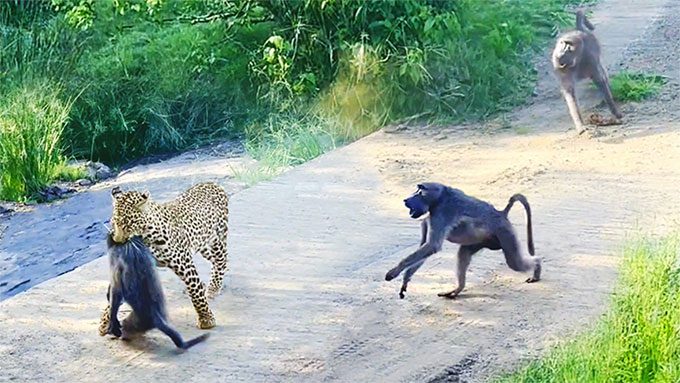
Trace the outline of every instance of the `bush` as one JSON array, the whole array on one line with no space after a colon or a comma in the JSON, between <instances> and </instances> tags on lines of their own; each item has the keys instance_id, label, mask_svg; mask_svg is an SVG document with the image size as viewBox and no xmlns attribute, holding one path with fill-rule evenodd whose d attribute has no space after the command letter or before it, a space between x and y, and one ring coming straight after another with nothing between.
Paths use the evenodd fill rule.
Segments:
<instances>
[{"instance_id":1,"label":"bush","mask_svg":"<svg viewBox=\"0 0 680 383\"><path fill-rule=\"evenodd\" d=\"M274 31L261 50L261 58L252 64L260 82L260 92L279 106L280 100L294 96L312 96L334 85L338 79L356 86L363 83L371 88L373 97L382 101L366 100L371 105L380 104L384 122L425 112L436 118L454 118L482 116L508 108L524 100L533 86L534 71L531 65L532 53L556 32L559 25L566 22L571 26L575 18L565 12L564 5L577 1L559 0L512 0L484 2L473 0L451 2L419 0L391 0L370 2L342 1L280 1L259 2L274 21Z\"/></svg>"},{"instance_id":2,"label":"bush","mask_svg":"<svg viewBox=\"0 0 680 383\"><path fill-rule=\"evenodd\" d=\"M626 248L617 287L608 312L594 330L557 347L541 360L533 362L518 373L502 378L499 382L577 382L581 383L600 382L680 382L680 340L678 333L680 322L680 267L678 260L680 253L680 237L672 236L659 241L639 240Z\"/></svg>"},{"instance_id":3,"label":"bush","mask_svg":"<svg viewBox=\"0 0 680 383\"><path fill-rule=\"evenodd\" d=\"M74 155L118 163L150 154L176 151L208 141L215 137L227 137L235 131L234 125L244 116L246 108L252 103L248 94L247 58L236 44L223 43L223 29L220 25L177 26L132 32L121 36L112 44L90 52L84 56L69 91L74 93L82 90L82 94L75 103L67 135L73 146Z\"/></svg>"},{"instance_id":4,"label":"bush","mask_svg":"<svg viewBox=\"0 0 680 383\"><path fill-rule=\"evenodd\" d=\"M6 95L41 81L59 84L73 103L61 145L74 157L100 160L115 165L150 154L174 152L211 142L245 134L250 154L275 165L288 166L314 157L340 143L357 139L393 121L416 117L442 121L480 118L517 105L529 94L535 74L530 65L532 54L565 22L573 26L573 17L563 8L576 0L509 0L477 1L387 0L379 1L341 0L236 0L232 1L52 0L52 7L43 2L14 2L0 10L0 54L1 94Z\"/></svg>"},{"instance_id":5,"label":"bush","mask_svg":"<svg viewBox=\"0 0 680 383\"><path fill-rule=\"evenodd\" d=\"M46 84L39 84L35 86L26 87L9 94L0 104L0 199L19 200L31 195L49 184L63 172L64 162L62 155L61 136L70 112L70 103L61 101L58 90Z\"/></svg>"}]
</instances>

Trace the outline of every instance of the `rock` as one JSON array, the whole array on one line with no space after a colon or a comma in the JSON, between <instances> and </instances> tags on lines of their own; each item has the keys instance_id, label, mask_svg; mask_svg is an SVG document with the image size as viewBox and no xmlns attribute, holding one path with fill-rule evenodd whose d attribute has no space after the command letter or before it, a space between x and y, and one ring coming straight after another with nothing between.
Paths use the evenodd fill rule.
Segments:
<instances>
[{"instance_id":1,"label":"rock","mask_svg":"<svg viewBox=\"0 0 680 383\"><path fill-rule=\"evenodd\" d=\"M7 208L1 205L0 206L0 215L6 214L14 212L14 210L10 208Z\"/></svg>"},{"instance_id":2,"label":"rock","mask_svg":"<svg viewBox=\"0 0 680 383\"><path fill-rule=\"evenodd\" d=\"M90 186L94 183L93 181L89 179L84 178L76 181L76 183L80 186Z\"/></svg>"},{"instance_id":3,"label":"rock","mask_svg":"<svg viewBox=\"0 0 680 383\"><path fill-rule=\"evenodd\" d=\"M95 180L103 180L112 177L113 173L109 167L102 163L89 161L85 164L88 174L89 178Z\"/></svg>"},{"instance_id":4,"label":"rock","mask_svg":"<svg viewBox=\"0 0 680 383\"><path fill-rule=\"evenodd\" d=\"M59 186L51 186L44 189L38 193L42 200L46 202L50 202L59 199L64 198L68 194L73 193L77 190L70 188L63 188Z\"/></svg>"}]
</instances>

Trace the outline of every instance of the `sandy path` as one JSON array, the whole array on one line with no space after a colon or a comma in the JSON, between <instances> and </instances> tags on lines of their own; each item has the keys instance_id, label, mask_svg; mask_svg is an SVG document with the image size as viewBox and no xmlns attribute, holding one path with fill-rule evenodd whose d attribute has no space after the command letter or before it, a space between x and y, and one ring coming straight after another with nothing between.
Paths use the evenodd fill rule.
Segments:
<instances>
[{"instance_id":1,"label":"sandy path","mask_svg":"<svg viewBox=\"0 0 680 383\"><path fill-rule=\"evenodd\" d=\"M559 132L567 128L564 105L544 117L559 116L558 122L524 137L505 132L489 136L449 129L410 128L396 133L380 132L295 169L274 180L232 195L231 207L230 270L225 291L212 303L219 325L208 342L178 357L167 339L155 332L130 346L99 337L95 331L107 281L106 259L98 259L58 278L52 279L0 303L0 379L55 381L283 381L436 381L481 380L493 373L514 366L518 358L532 355L566 334L590 323L601 311L612 286L620 241L637 226L651 233L663 233L676 226L680 211L680 194L677 187L680 174L680 125L665 124L680 104L665 93L655 101L623 108L637 117L627 127L602 131L601 139L577 139ZM405 300L398 300L398 282L384 283L384 273L418 244L418 223L408 218L400 200L422 179L440 180L502 206L512 192L526 192L534 209L536 250L545 259L544 281L531 285L523 284L523 275L508 271L499 253L484 251L472 261L466 293L455 301L437 298L435 292L449 289L454 282L455 246L448 245L416 274ZM107 189L70 199L61 209L74 209L66 223L52 223L37 214L13 217L0 249L3 258L12 245L53 253L83 245L72 236L94 222L103 222L110 213ZM145 176L129 180L149 187L159 201L170 198L195 181L211 178L229 187L227 160L216 159L190 171L191 176L177 178L178 170L151 166ZM167 270L161 270L173 322L186 337L196 335L194 313L178 279ZM654 56L668 51L672 39L664 38L668 16L678 20L677 7L663 9L665 18L653 25ZM666 92L676 90L680 74L670 61L659 61L652 68L673 78ZM48 232L50 241L30 243L29 229ZM524 238L522 209L514 209L511 218ZM87 252L101 254L103 244L92 233ZM626 65L641 65L650 51L639 50ZM640 24L658 12L641 13ZM198 260L203 276L207 275L207 264Z\"/></svg>"}]
</instances>

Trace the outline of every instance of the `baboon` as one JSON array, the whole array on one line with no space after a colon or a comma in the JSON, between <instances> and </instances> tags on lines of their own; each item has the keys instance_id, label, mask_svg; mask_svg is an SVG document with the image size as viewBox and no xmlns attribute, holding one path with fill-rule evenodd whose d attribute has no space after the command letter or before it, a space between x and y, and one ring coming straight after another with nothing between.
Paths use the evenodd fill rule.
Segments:
<instances>
[{"instance_id":1,"label":"baboon","mask_svg":"<svg viewBox=\"0 0 680 383\"><path fill-rule=\"evenodd\" d=\"M111 275L111 279L107 293L107 299L110 304L109 322L107 333L126 340L136 333L143 333L152 329L157 328L171 338L174 343L178 348L187 349L207 339L210 334L205 334L185 342L179 333L169 325L164 295L155 267L153 257L141 238L136 236L121 244L113 241L113 234L108 234L107 241ZM132 307L132 312L123 320L122 327L117 317L120 306L125 301Z\"/></svg>"},{"instance_id":2,"label":"baboon","mask_svg":"<svg viewBox=\"0 0 680 383\"><path fill-rule=\"evenodd\" d=\"M466 272L473 254L484 248L503 251L508 266L513 270L521 272L533 270L533 275L525 281L531 283L540 280L541 272L541 258L534 256L534 249L532 231L531 211L527 200L521 193L512 196L504 210L500 211L494 208L491 204L467 195L460 190L437 183L430 182L417 185L417 191L404 201L411 217L416 219L429 212L429 216L421 224L421 237L420 248L405 258L395 267L387 273L385 279L389 282L406 269L399 295L403 300L408 283L413 275L422 265L426 258L441 250L444 240L459 244L457 273L458 285L455 289L437 295L453 299L464 289L466 281ZM519 202L524 206L527 216L527 235L529 256L525 257L521 253L513 227L507 217L508 213L515 202Z\"/></svg>"},{"instance_id":3,"label":"baboon","mask_svg":"<svg viewBox=\"0 0 680 383\"><path fill-rule=\"evenodd\" d=\"M621 119L622 115L614 102L607 73L601 62L601 50L599 42L593 33L594 27L580 9L576 13L576 30L566 32L559 37L552 53L552 64L556 75L560 82L561 90L566 102L572 119L578 134L582 134L585 130L575 94L575 85L579 80L590 78L602 93L611 112L617 119Z\"/></svg>"}]
</instances>

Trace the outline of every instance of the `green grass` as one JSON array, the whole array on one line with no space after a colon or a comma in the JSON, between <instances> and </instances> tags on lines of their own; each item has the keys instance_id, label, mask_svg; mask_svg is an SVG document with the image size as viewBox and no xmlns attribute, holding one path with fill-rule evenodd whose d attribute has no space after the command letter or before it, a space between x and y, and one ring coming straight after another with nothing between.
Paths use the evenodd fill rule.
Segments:
<instances>
[{"instance_id":1,"label":"green grass","mask_svg":"<svg viewBox=\"0 0 680 383\"><path fill-rule=\"evenodd\" d=\"M256 166L236 169L232 169L236 179L250 186L262 181L271 179L291 167L304 163L321 155L335 148L343 142L339 138L340 130L330 119L321 117L318 113L312 112L302 116L294 114L290 115L276 114L262 122L255 123L248 128L245 147L248 154L259 162Z\"/></svg>"},{"instance_id":2,"label":"green grass","mask_svg":"<svg viewBox=\"0 0 680 383\"><path fill-rule=\"evenodd\" d=\"M659 75L651 75L642 73L622 72L611 77L610 81L612 93L615 99L622 102L631 101L640 101L656 94L668 80L664 77Z\"/></svg>"},{"instance_id":3,"label":"green grass","mask_svg":"<svg viewBox=\"0 0 680 383\"><path fill-rule=\"evenodd\" d=\"M243 183L248 187L250 187L264 181L270 180L280 174L285 168L281 166L273 167L263 163L259 163L253 166L237 168L231 168L235 179Z\"/></svg>"},{"instance_id":4,"label":"green grass","mask_svg":"<svg viewBox=\"0 0 680 383\"><path fill-rule=\"evenodd\" d=\"M64 159L60 139L68 118L71 104L60 99L59 92L46 84L37 85L23 88L7 95L0 103L0 200L10 200L19 201L35 193L64 173Z\"/></svg>"},{"instance_id":5,"label":"green grass","mask_svg":"<svg viewBox=\"0 0 680 383\"><path fill-rule=\"evenodd\" d=\"M542 359L531 363L519 372L501 378L497 382L510 383L520 382L531 383L572 382L576 383L635 382L652 382L666 383L680 382L680 266L678 258L680 254L680 237L676 235L657 240L636 240L625 249L617 287L611 301L611 306L606 314L592 330L557 346Z\"/></svg>"},{"instance_id":6,"label":"green grass","mask_svg":"<svg viewBox=\"0 0 680 383\"><path fill-rule=\"evenodd\" d=\"M261 162L260 168L242 171L241 176L253 182L273 175L368 134L390 123L414 118L448 122L484 118L522 103L531 90L536 74L530 65L535 53L547 44L563 25L573 25L573 15L564 7L579 4L580 0L462 0L458 1L398 0L364 2L359 0L315 1L187 1L132 2L128 0L104 0L91 2L57 1L60 9L55 10L46 2L10 2L0 10L0 99L8 100L34 83L59 84L62 99L70 99L67 123L51 152L79 159L99 160L113 166L148 155L179 152L212 142L246 136L248 153ZM52 177L45 169L33 176L21 170L35 165L14 163L14 175L4 177L0 198L22 198ZM204 22L205 15L235 15L239 16ZM249 3L245 14L238 9L240 3Z\"/></svg>"},{"instance_id":7,"label":"green grass","mask_svg":"<svg viewBox=\"0 0 680 383\"><path fill-rule=\"evenodd\" d=\"M80 166L73 166L66 163L67 162L62 162L55 167L53 175L53 179L61 181L66 181L73 182L82 179L88 178L88 173L84 167Z\"/></svg>"},{"instance_id":8,"label":"green grass","mask_svg":"<svg viewBox=\"0 0 680 383\"><path fill-rule=\"evenodd\" d=\"M286 49L290 50L289 55L306 59L305 70L319 66L324 68L337 66L337 70L312 101L293 103L284 96L294 85L296 62L290 62L282 67L276 60L276 85L267 87L266 100L280 109L272 111L274 116L284 109L285 119L268 116L265 123L246 131L257 142L246 147L254 158L266 161L261 170L247 173L252 180L252 172L271 175L271 169L280 169L306 161L334 148L339 144L353 141L373 132L387 124L416 116L420 119L450 123L467 119L484 118L522 103L530 93L536 78L536 73L531 64L534 54L554 37L562 26L572 27L574 15L565 10L565 6L583 2L570 0L544 0L502 1L502 6L493 6L492 2L466 1L448 4L440 3L430 16L424 11L417 17L407 17L399 24L392 23L391 12L402 12L401 6L407 3L425 9L425 2L376 3L356 14L354 22L347 24L343 13L353 14L357 11L350 1L341 1L326 9L322 17L329 25L311 25L309 30L288 31L301 34L294 39L304 41L308 32L312 41L324 40L323 34L331 30L344 34L365 23L364 30L373 32L359 41L346 41L336 48L338 59L331 62L318 61L329 55L316 51L314 43L299 43L317 54L294 49L285 43L276 51L286 61ZM314 2L297 9L302 14L313 15L316 11ZM327 41L323 48L333 47L334 41ZM314 72L314 78L322 79L322 72ZM314 122L308 123L310 113L314 115ZM525 130L519 129L517 134L527 134ZM283 93L276 93L276 89L285 89ZM449 12L440 9L452 6Z\"/></svg>"},{"instance_id":9,"label":"green grass","mask_svg":"<svg viewBox=\"0 0 680 383\"><path fill-rule=\"evenodd\" d=\"M290 116L282 115L274 115L263 123L251 126L248 132L248 138L246 142L246 151L260 163L260 172L270 175L275 174L289 167L301 164L317 157L335 148L339 142L334 133L328 130L331 123L315 114L309 114L305 116L294 115Z\"/></svg>"}]
</instances>

